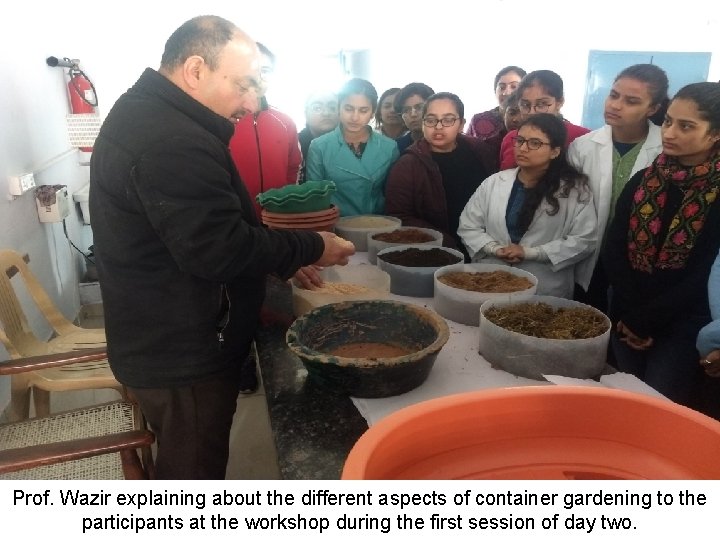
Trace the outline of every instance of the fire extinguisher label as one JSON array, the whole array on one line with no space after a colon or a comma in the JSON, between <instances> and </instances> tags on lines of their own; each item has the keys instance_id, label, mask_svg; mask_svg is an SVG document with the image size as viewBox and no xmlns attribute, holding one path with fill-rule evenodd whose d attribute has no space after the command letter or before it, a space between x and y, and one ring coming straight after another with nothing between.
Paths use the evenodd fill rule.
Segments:
<instances>
[{"instance_id":1,"label":"fire extinguisher label","mask_svg":"<svg viewBox=\"0 0 720 540\"><path fill-rule=\"evenodd\" d=\"M91 103L95 101L95 97L94 93L92 89L86 89L84 92L85 99Z\"/></svg>"}]
</instances>

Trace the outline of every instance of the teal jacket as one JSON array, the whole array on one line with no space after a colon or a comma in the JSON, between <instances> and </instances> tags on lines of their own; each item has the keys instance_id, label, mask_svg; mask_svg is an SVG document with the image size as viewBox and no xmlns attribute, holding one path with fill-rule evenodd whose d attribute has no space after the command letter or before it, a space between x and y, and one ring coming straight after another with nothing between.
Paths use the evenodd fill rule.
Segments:
<instances>
[{"instance_id":1,"label":"teal jacket","mask_svg":"<svg viewBox=\"0 0 720 540\"><path fill-rule=\"evenodd\" d=\"M332 198L332 202L339 208L341 216L349 216L363 214L383 214L385 205L384 190L389 169L399 156L396 141L371 130L367 145L360 160L356 157L344 140L340 125L335 130L312 140L308 153L306 180L331 180L335 182L337 189Z\"/></svg>"}]
</instances>

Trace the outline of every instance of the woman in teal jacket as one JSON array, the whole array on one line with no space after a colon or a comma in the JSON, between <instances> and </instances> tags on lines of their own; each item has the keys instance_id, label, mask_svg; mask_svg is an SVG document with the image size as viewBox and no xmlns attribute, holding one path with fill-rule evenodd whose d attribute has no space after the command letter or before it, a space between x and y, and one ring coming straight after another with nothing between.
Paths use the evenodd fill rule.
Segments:
<instances>
[{"instance_id":1,"label":"woman in teal jacket","mask_svg":"<svg viewBox=\"0 0 720 540\"><path fill-rule=\"evenodd\" d=\"M340 123L336 129L311 141L307 159L307 180L333 180L338 190L333 195L333 202L339 209L342 216L365 214L383 214L385 205L384 194L386 180L389 169L399 156L397 145L394 140L372 130L368 124L374 114L377 104L377 92L371 83L363 79L355 78L346 82L338 95Z\"/></svg>"}]
</instances>

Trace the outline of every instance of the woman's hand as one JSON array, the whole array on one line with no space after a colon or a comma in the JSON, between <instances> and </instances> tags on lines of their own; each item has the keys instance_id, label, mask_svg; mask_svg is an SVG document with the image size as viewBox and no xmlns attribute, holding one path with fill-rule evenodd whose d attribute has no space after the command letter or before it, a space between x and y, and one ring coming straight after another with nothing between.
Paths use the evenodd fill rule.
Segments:
<instances>
[{"instance_id":1,"label":"woman's hand","mask_svg":"<svg viewBox=\"0 0 720 540\"><path fill-rule=\"evenodd\" d=\"M295 273L294 277L304 289L314 290L323 285L323 281L319 273L324 268L317 265L310 265L308 266L302 267Z\"/></svg>"},{"instance_id":2,"label":"woman's hand","mask_svg":"<svg viewBox=\"0 0 720 540\"><path fill-rule=\"evenodd\" d=\"M638 336L621 321L617 323L616 329L620 337L620 341L624 342L631 348L635 350L642 351L647 350L654 345L654 341L652 337L642 338Z\"/></svg>"},{"instance_id":3,"label":"woman's hand","mask_svg":"<svg viewBox=\"0 0 720 540\"><path fill-rule=\"evenodd\" d=\"M700 364L702 365L704 369L706 374L712 377L720 377L720 350L716 350L718 349L712 351L704 358L700 360Z\"/></svg>"},{"instance_id":4,"label":"woman's hand","mask_svg":"<svg viewBox=\"0 0 720 540\"><path fill-rule=\"evenodd\" d=\"M519 263L523 261L525 257L525 253L523 247L517 244L509 244L508 246L502 247L496 251L495 256L509 263L514 264Z\"/></svg>"}]
</instances>

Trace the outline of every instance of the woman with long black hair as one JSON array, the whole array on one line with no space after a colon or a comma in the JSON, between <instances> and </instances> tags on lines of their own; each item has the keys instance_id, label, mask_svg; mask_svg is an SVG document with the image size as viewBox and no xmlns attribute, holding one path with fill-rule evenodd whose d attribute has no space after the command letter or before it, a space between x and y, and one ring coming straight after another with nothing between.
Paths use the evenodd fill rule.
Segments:
<instances>
[{"instance_id":1,"label":"woman with long black hair","mask_svg":"<svg viewBox=\"0 0 720 540\"><path fill-rule=\"evenodd\" d=\"M532 273L538 278L538 293L572 299L574 284L574 266L593 252L597 237L597 218L586 176L567 163L565 147L567 133L563 120L553 114L542 113L526 118L513 139L514 157L519 167L502 171L486 179L468 202L460 218L458 233L475 263L481 261L517 266Z\"/></svg>"},{"instance_id":2,"label":"woman with long black hair","mask_svg":"<svg viewBox=\"0 0 720 540\"><path fill-rule=\"evenodd\" d=\"M683 404L694 406L702 374L696 343L697 332L711 320L707 287L710 271L720 246L720 83L703 82L688 85L679 90L670 103L661 129L663 151L650 166L634 175L619 195L614 217L608 229L602 258L611 287L610 314L615 326L611 338L612 349L619 369L634 374L671 399Z\"/></svg>"}]
</instances>

